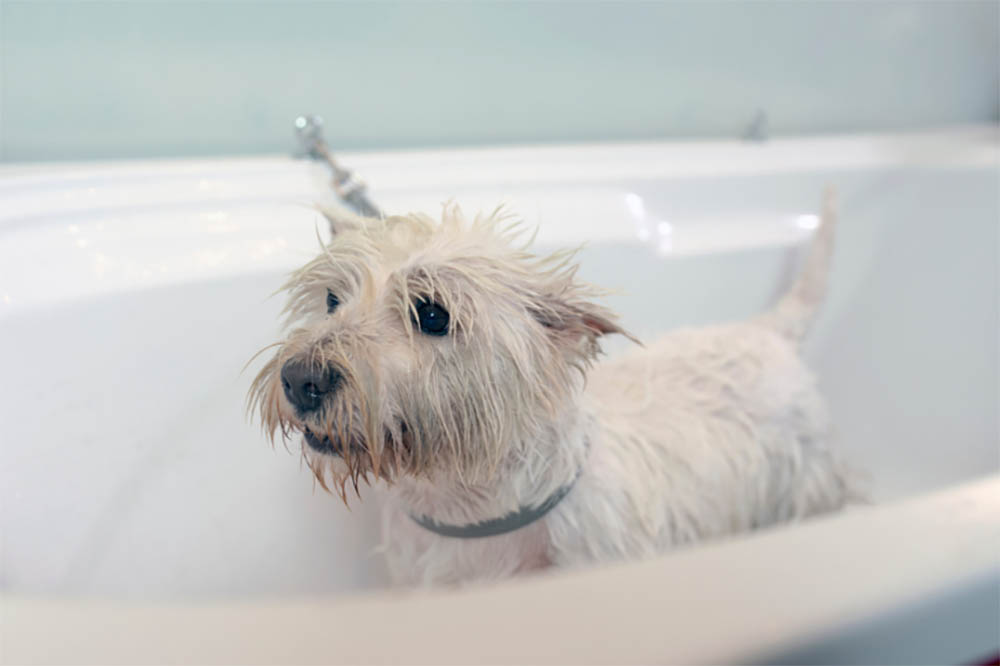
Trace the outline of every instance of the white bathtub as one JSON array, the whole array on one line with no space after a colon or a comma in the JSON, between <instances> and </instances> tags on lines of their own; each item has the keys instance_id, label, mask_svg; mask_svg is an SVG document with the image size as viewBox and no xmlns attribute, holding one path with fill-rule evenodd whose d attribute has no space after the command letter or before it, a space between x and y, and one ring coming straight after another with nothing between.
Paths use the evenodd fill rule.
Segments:
<instances>
[{"instance_id":1,"label":"white bathtub","mask_svg":"<svg viewBox=\"0 0 1000 666\"><path fill-rule=\"evenodd\" d=\"M471 211L505 201L539 227L542 248L585 243L582 275L617 292L609 301L630 329L646 340L671 327L744 317L765 307L781 289L811 228L822 185L838 186L842 213L831 293L808 350L838 425L839 445L851 461L868 472L879 507L692 549L649 562L549 576L483 590L400 599L375 590L386 582L377 554L377 496L348 510L315 488L295 453L272 449L244 416L244 394L254 370L240 371L255 350L276 339L280 276L316 251L318 217L307 205L326 195L322 166L283 158L0 167L0 528L2 536L0 659L16 661L504 661L728 661L737 660L974 661L1000 648L1000 484L998 452L998 133L993 127L916 134L786 140L760 144L698 142L342 155L370 183L374 199L389 211L434 210L451 197Z\"/></svg>"}]
</instances>

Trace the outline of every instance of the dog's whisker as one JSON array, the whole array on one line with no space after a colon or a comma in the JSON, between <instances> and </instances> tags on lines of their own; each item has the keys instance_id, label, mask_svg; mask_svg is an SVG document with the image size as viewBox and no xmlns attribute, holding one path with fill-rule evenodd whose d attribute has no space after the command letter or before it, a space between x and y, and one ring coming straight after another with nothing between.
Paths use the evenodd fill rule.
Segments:
<instances>
[{"instance_id":1,"label":"dog's whisker","mask_svg":"<svg viewBox=\"0 0 1000 666\"><path fill-rule=\"evenodd\" d=\"M358 485L358 480L359 470L355 467L350 475L352 483L356 495L360 500L360 493Z\"/></svg>"},{"instance_id":2,"label":"dog's whisker","mask_svg":"<svg viewBox=\"0 0 1000 666\"><path fill-rule=\"evenodd\" d=\"M281 340L267 345L252 355L240 370L240 374L246 371L249 366L262 354L267 351L276 347L280 347L284 344Z\"/></svg>"}]
</instances>

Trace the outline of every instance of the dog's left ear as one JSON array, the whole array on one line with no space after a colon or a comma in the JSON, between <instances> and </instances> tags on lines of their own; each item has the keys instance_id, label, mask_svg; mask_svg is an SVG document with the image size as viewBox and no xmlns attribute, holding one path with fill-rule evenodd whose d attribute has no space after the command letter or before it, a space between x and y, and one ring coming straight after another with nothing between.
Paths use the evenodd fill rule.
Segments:
<instances>
[{"instance_id":1,"label":"dog's left ear","mask_svg":"<svg viewBox=\"0 0 1000 666\"><path fill-rule=\"evenodd\" d=\"M559 343L565 346L576 346L584 343L582 348L588 356L597 352L597 342L600 337L609 334L620 334L638 344L642 343L618 324L614 315L605 307L589 302L577 300L567 300L556 297L542 298L530 310L535 319L541 323Z\"/></svg>"},{"instance_id":2,"label":"dog's left ear","mask_svg":"<svg viewBox=\"0 0 1000 666\"><path fill-rule=\"evenodd\" d=\"M331 235L335 236L346 231L360 229L366 224L366 218L343 208L324 205L317 205L317 209L328 222Z\"/></svg>"}]
</instances>

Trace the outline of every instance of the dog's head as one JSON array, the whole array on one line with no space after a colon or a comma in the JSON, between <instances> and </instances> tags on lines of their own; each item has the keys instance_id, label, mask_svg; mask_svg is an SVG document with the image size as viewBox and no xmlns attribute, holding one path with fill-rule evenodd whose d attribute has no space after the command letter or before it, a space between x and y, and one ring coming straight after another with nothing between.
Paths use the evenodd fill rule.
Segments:
<instances>
[{"instance_id":1,"label":"dog's head","mask_svg":"<svg viewBox=\"0 0 1000 666\"><path fill-rule=\"evenodd\" d=\"M599 352L598 337L620 330L609 311L594 303L597 291L576 279L572 251L539 258L528 251L520 226L500 211L466 222L457 206L447 206L439 223L419 214L379 220L346 220L330 217L334 238L317 257L293 274L286 284L288 335L254 381L249 398L270 437L303 434L303 454L321 484L343 488L349 480L446 473L467 482L487 481L505 457L517 454L517 448L552 439L545 431L572 405L582 385L585 371Z\"/></svg>"}]
</instances>

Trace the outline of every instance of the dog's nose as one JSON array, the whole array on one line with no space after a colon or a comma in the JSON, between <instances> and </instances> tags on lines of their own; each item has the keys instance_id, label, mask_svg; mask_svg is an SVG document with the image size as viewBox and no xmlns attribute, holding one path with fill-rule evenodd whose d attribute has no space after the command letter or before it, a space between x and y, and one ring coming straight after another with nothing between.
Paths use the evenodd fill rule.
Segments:
<instances>
[{"instance_id":1,"label":"dog's nose","mask_svg":"<svg viewBox=\"0 0 1000 666\"><path fill-rule=\"evenodd\" d=\"M285 395L291 404L301 412L313 412L321 406L324 398L336 390L342 379L342 374L334 367L330 365L320 366L297 359L293 359L283 364L281 372L281 380Z\"/></svg>"}]
</instances>

